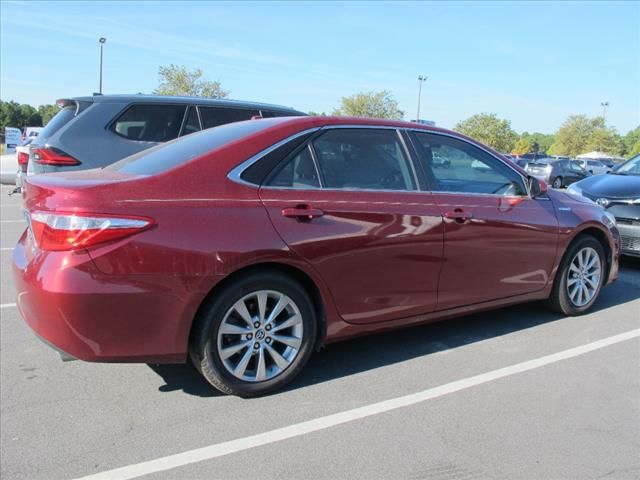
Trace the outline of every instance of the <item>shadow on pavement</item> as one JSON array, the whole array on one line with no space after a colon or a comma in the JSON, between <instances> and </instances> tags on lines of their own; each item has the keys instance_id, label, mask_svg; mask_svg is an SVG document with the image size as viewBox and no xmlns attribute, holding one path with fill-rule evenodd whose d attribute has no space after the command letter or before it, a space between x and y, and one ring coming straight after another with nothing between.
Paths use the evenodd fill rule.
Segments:
<instances>
[{"instance_id":1,"label":"shadow on pavement","mask_svg":"<svg viewBox=\"0 0 640 480\"><path fill-rule=\"evenodd\" d=\"M560 320L564 318L546 308L542 301L525 304L394 331L366 336L329 345L326 349L315 353L297 379L282 391L287 391L359 373L426 355L463 346ZM158 390L165 392L181 390L188 394L204 397L213 397L221 395L201 377L190 362L185 365L148 365L167 383ZM640 262L635 259L624 260L625 277L603 290L599 300L592 312L600 311L635 300L640 298L640 288L638 282L629 283L625 278L638 273Z\"/></svg>"}]
</instances>

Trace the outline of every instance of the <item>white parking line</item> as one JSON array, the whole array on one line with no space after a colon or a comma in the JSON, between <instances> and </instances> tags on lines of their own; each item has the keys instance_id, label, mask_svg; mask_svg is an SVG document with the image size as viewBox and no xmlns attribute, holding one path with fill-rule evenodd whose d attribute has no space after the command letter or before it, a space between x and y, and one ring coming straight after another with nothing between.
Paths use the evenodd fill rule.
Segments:
<instances>
[{"instance_id":1,"label":"white parking line","mask_svg":"<svg viewBox=\"0 0 640 480\"><path fill-rule=\"evenodd\" d=\"M0 251L9 251L14 249L14 247L8 247L4 248L5 247L1 248L0 247Z\"/></svg>"},{"instance_id":2,"label":"white parking line","mask_svg":"<svg viewBox=\"0 0 640 480\"><path fill-rule=\"evenodd\" d=\"M24 219L21 219L17 220L0 220L0 223L25 223L25 221Z\"/></svg>"},{"instance_id":3,"label":"white parking line","mask_svg":"<svg viewBox=\"0 0 640 480\"><path fill-rule=\"evenodd\" d=\"M326 429L371 416L410 406L472 387L588 353L618 343L640 337L640 328L587 344L464 379L459 380L412 394L387 400L258 434L234 440L224 442L119 468L85 476L76 480L125 480L172 469L273 443Z\"/></svg>"},{"instance_id":4,"label":"white parking line","mask_svg":"<svg viewBox=\"0 0 640 480\"><path fill-rule=\"evenodd\" d=\"M6 304L0 304L0 309L15 307L18 305L15 303L8 303Z\"/></svg>"}]
</instances>

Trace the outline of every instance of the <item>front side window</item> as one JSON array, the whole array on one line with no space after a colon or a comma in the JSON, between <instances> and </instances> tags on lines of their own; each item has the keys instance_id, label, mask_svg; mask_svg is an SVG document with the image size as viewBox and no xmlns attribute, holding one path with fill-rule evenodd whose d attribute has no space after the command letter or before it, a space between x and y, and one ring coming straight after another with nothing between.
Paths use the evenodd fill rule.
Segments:
<instances>
[{"instance_id":1,"label":"front side window","mask_svg":"<svg viewBox=\"0 0 640 480\"><path fill-rule=\"evenodd\" d=\"M311 143L317 156L318 164L324 187L334 189L412 190L416 190L416 185L412 171L405 155L396 130L390 129L369 129L347 128L327 131Z\"/></svg>"},{"instance_id":2,"label":"front side window","mask_svg":"<svg viewBox=\"0 0 640 480\"><path fill-rule=\"evenodd\" d=\"M420 161L427 175L432 181L434 190L438 191L460 193L474 193L504 195L525 195L526 191L520 175L503 163L489 154L470 144L461 140L441 135L418 132L413 132L418 144Z\"/></svg>"},{"instance_id":3,"label":"front side window","mask_svg":"<svg viewBox=\"0 0 640 480\"><path fill-rule=\"evenodd\" d=\"M215 107L204 107L200 106L199 108L203 129L207 129L221 125L240 121L249 120L254 116L260 116L260 112L258 110Z\"/></svg>"},{"instance_id":4,"label":"front side window","mask_svg":"<svg viewBox=\"0 0 640 480\"><path fill-rule=\"evenodd\" d=\"M151 142L165 142L177 138L181 127L186 108L186 105L143 105L139 104L130 106L122 115L121 114L111 126L110 130L121 136L131 140Z\"/></svg>"}]
</instances>

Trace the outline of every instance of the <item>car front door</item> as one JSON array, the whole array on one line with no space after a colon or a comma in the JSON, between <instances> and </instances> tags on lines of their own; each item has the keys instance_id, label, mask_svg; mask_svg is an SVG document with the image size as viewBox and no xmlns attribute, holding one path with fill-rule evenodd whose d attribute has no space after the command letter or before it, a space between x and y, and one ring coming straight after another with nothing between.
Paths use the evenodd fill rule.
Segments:
<instances>
[{"instance_id":1,"label":"car front door","mask_svg":"<svg viewBox=\"0 0 640 480\"><path fill-rule=\"evenodd\" d=\"M401 136L396 129L372 128L335 128L323 130L288 156L264 183L260 190L260 196L276 229L290 248L307 261L323 277L331 292L339 313L345 321L353 323L381 322L431 312L436 308L438 279L443 245L443 222L432 193L419 191L416 175Z\"/></svg>"},{"instance_id":2,"label":"car front door","mask_svg":"<svg viewBox=\"0 0 640 480\"><path fill-rule=\"evenodd\" d=\"M431 184L435 199L444 218L445 234L443 261L438 293L438 310L446 309L530 293L544 288L552 272L558 237L558 225L552 202L547 198L532 199L528 195L524 179L517 171L498 158L465 140L447 135L414 131L411 136L420 156L420 165ZM450 160L449 168L436 168L431 161L434 154Z\"/></svg>"}]
</instances>

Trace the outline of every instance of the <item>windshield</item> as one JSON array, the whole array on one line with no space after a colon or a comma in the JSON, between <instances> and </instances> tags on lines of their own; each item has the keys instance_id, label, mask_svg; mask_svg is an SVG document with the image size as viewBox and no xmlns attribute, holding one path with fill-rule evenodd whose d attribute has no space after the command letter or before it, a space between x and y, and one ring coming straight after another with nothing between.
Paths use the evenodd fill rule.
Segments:
<instances>
[{"instance_id":1,"label":"windshield","mask_svg":"<svg viewBox=\"0 0 640 480\"><path fill-rule=\"evenodd\" d=\"M636 155L636 156L624 163L616 167L613 172L617 174L628 175L640 175L640 155Z\"/></svg>"}]
</instances>

